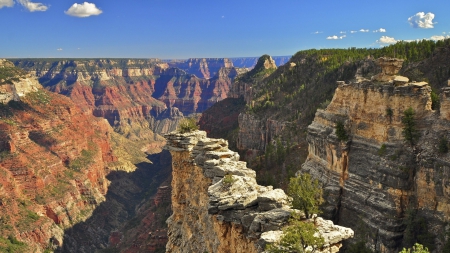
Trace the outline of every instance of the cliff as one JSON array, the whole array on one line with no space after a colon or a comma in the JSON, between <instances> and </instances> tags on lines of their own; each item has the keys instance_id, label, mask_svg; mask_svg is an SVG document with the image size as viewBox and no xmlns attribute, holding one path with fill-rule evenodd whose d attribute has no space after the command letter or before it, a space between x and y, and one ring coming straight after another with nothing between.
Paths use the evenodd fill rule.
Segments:
<instances>
[{"instance_id":1,"label":"cliff","mask_svg":"<svg viewBox=\"0 0 450 253\"><path fill-rule=\"evenodd\" d=\"M448 130L450 126L448 115L448 106L447 88L443 89L440 113L432 110L431 89L426 82L409 82L407 78L395 75L401 67L402 61L388 58L379 58L378 63L382 69L382 73L369 80L347 83L339 81L332 101L325 110L318 110L312 123L308 128L308 159L302 166L301 172L308 172L322 182L326 198L325 217L335 220L341 225L350 227L355 230L356 238L372 250L383 252L397 252L403 247L415 242L423 244L432 250L440 251L447 240L441 235L450 216L447 178L450 172L448 152L439 149L439 145L448 146ZM405 140L404 130L413 124L413 138ZM413 109L413 123L405 123L406 111ZM338 123L344 126L345 134L336 131ZM349 135L346 141L343 135Z\"/></svg>"},{"instance_id":2,"label":"cliff","mask_svg":"<svg viewBox=\"0 0 450 253\"><path fill-rule=\"evenodd\" d=\"M280 233L280 229L287 224L289 218L294 210L289 208L289 199L281 189L275 189L258 185L255 179L255 172L247 167L245 162L239 161L239 154L228 149L228 144L225 140L207 138L205 132L201 131L182 134L172 133L166 135L167 143L166 147L172 154L172 207L173 213L167 221L169 228L168 234L169 241L166 247L166 252L262 252L266 243L274 240L272 235ZM317 217L316 222L320 233L325 239L325 245L324 252L337 252L341 245L341 241L353 236L353 231L347 228L336 226ZM232 182L226 182L225 175L232 178Z\"/></svg>"},{"instance_id":3,"label":"cliff","mask_svg":"<svg viewBox=\"0 0 450 253\"><path fill-rule=\"evenodd\" d=\"M46 249L53 249L63 244L64 229L71 228L73 224L87 219L98 205L105 200L105 196L109 182L106 177L111 164L117 160L113 153L109 142L111 130L106 121L83 113L69 98L43 90L36 80L21 76L11 79L11 84L1 84L0 88L10 87L12 100L6 103L0 103L0 195L0 209L1 215L0 236L14 238L26 243L22 247L23 252L42 252Z\"/></svg>"},{"instance_id":4,"label":"cliff","mask_svg":"<svg viewBox=\"0 0 450 253\"><path fill-rule=\"evenodd\" d=\"M68 96L84 111L89 112L95 116L105 118L116 131L131 140L140 143L144 151L152 153L160 151L165 139L160 135L175 130L180 119L189 114L202 112L218 101L226 98L231 82L239 72L229 61L220 62L200 61L203 67L207 70L209 63L214 72L208 72L208 79L202 79L179 68L173 68L169 64L156 59L86 59L68 60L52 59L19 59L14 62L16 66L20 67L39 78L39 82L48 90ZM174 66L183 67L182 63L177 62ZM193 60L186 65L195 63L199 61ZM151 147L147 145L149 141L153 143Z\"/></svg>"}]
</instances>

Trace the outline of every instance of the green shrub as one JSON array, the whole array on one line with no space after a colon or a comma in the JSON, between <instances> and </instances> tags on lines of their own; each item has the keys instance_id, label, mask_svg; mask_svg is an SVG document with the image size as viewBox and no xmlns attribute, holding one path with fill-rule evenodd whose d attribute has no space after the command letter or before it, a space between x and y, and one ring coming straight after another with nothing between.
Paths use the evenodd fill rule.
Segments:
<instances>
[{"instance_id":1,"label":"green shrub","mask_svg":"<svg viewBox=\"0 0 450 253\"><path fill-rule=\"evenodd\" d=\"M403 249L400 253L427 253L429 252L428 248L418 243L415 243L413 247L408 249L404 248Z\"/></svg>"},{"instance_id":2,"label":"green shrub","mask_svg":"<svg viewBox=\"0 0 450 253\"><path fill-rule=\"evenodd\" d=\"M320 213L319 206L323 201L322 196L322 189L317 179L312 181L310 174L305 173L295 177L291 178L288 188L288 194L292 199L292 204L293 208L303 210L308 219L312 213Z\"/></svg>"},{"instance_id":3,"label":"green shrub","mask_svg":"<svg viewBox=\"0 0 450 253\"><path fill-rule=\"evenodd\" d=\"M440 108L440 99L438 94L433 90L431 92L432 107L431 105L433 111L434 110L439 110Z\"/></svg>"},{"instance_id":4,"label":"green shrub","mask_svg":"<svg viewBox=\"0 0 450 253\"><path fill-rule=\"evenodd\" d=\"M283 234L280 241L266 245L266 252L273 253L298 252L310 252L306 250L309 246L312 250L311 253L322 247L324 243L324 238L319 236L315 236L315 234L318 234L318 230L312 222L301 221L299 214L293 213L291 218L289 222L289 226L283 228Z\"/></svg>"},{"instance_id":5,"label":"green shrub","mask_svg":"<svg viewBox=\"0 0 450 253\"><path fill-rule=\"evenodd\" d=\"M408 109L404 111L404 117L402 118L403 128L402 134L406 141L410 142L411 145L415 145L414 144L418 139L420 135L416 128L416 123L414 117L415 113L413 109L410 106Z\"/></svg>"},{"instance_id":6,"label":"green shrub","mask_svg":"<svg viewBox=\"0 0 450 253\"><path fill-rule=\"evenodd\" d=\"M195 118L183 118L178 125L177 130L181 133L187 133L195 131L199 129Z\"/></svg>"},{"instance_id":7,"label":"green shrub","mask_svg":"<svg viewBox=\"0 0 450 253\"><path fill-rule=\"evenodd\" d=\"M393 113L393 112L392 108L387 108L386 111L386 115L389 119L390 123L392 121Z\"/></svg>"},{"instance_id":8,"label":"green shrub","mask_svg":"<svg viewBox=\"0 0 450 253\"><path fill-rule=\"evenodd\" d=\"M378 155L380 156L384 156L386 153L386 145L383 143L378 151Z\"/></svg>"},{"instance_id":9,"label":"green shrub","mask_svg":"<svg viewBox=\"0 0 450 253\"><path fill-rule=\"evenodd\" d=\"M348 136L345 129L344 125L342 121L339 121L336 123L335 132L337 136L339 141L346 141L348 140Z\"/></svg>"},{"instance_id":10,"label":"green shrub","mask_svg":"<svg viewBox=\"0 0 450 253\"><path fill-rule=\"evenodd\" d=\"M225 175L222 181L222 185L223 184L226 186L230 186L237 180L232 177L234 176L230 174L226 174L228 175Z\"/></svg>"}]
</instances>

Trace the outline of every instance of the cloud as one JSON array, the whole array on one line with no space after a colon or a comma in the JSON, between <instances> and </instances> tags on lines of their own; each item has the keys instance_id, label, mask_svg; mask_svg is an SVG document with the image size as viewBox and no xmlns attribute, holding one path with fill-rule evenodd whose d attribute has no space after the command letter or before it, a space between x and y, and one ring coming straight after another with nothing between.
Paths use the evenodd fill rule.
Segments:
<instances>
[{"instance_id":1,"label":"cloud","mask_svg":"<svg viewBox=\"0 0 450 253\"><path fill-rule=\"evenodd\" d=\"M363 32L369 32L369 30L367 29L361 29L358 31Z\"/></svg>"},{"instance_id":2,"label":"cloud","mask_svg":"<svg viewBox=\"0 0 450 253\"><path fill-rule=\"evenodd\" d=\"M414 15L408 18L408 22L411 23L409 24L415 28L421 28L425 29L434 28L434 25L433 20L435 16L433 13L429 12L425 14L424 12L419 12Z\"/></svg>"},{"instance_id":3,"label":"cloud","mask_svg":"<svg viewBox=\"0 0 450 253\"><path fill-rule=\"evenodd\" d=\"M63 49L62 48L58 48L57 51L62 51Z\"/></svg>"},{"instance_id":4,"label":"cloud","mask_svg":"<svg viewBox=\"0 0 450 253\"><path fill-rule=\"evenodd\" d=\"M40 11L46 11L48 8L49 7L41 3L32 2L28 0L17 0L19 3L31 12Z\"/></svg>"},{"instance_id":5,"label":"cloud","mask_svg":"<svg viewBox=\"0 0 450 253\"><path fill-rule=\"evenodd\" d=\"M346 34L346 31L340 31L340 34Z\"/></svg>"},{"instance_id":6,"label":"cloud","mask_svg":"<svg viewBox=\"0 0 450 253\"><path fill-rule=\"evenodd\" d=\"M434 41L447 39L450 38L450 36L448 35L444 36L442 35L434 35L436 36L431 36L430 39L427 40L434 40Z\"/></svg>"},{"instance_id":7,"label":"cloud","mask_svg":"<svg viewBox=\"0 0 450 253\"><path fill-rule=\"evenodd\" d=\"M12 7L14 5L14 1L12 0L0 0L0 9L4 7Z\"/></svg>"},{"instance_id":8,"label":"cloud","mask_svg":"<svg viewBox=\"0 0 450 253\"><path fill-rule=\"evenodd\" d=\"M102 11L96 7L96 5L92 3L85 2L81 4L74 3L66 12L65 10L65 14L72 16L83 18L84 17L88 17L94 15L99 15L103 12Z\"/></svg>"},{"instance_id":9,"label":"cloud","mask_svg":"<svg viewBox=\"0 0 450 253\"><path fill-rule=\"evenodd\" d=\"M383 33L387 31L385 30L387 29L381 28L377 30L372 31L376 33L377 32Z\"/></svg>"},{"instance_id":10,"label":"cloud","mask_svg":"<svg viewBox=\"0 0 450 253\"><path fill-rule=\"evenodd\" d=\"M354 34L352 33L356 33L358 32L353 30L349 32L351 33Z\"/></svg>"},{"instance_id":11,"label":"cloud","mask_svg":"<svg viewBox=\"0 0 450 253\"><path fill-rule=\"evenodd\" d=\"M377 43L382 44L393 44L397 42L398 41L393 38L394 37L383 36L378 40L376 41Z\"/></svg>"},{"instance_id":12,"label":"cloud","mask_svg":"<svg viewBox=\"0 0 450 253\"><path fill-rule=\"evenodd\" d=\"M321 31L317 31L312 34L319 34L324 32Z\"/></svg>"},{"instance_id":13,"label":"cloud","mask_svg":"<svg viewBox=\"0 0 450 253\"><path fill-rule=\"evenodd\" d=\"M346 37L346 35L339 36L335 35L331 36L329 36L325 39L330 40L335 40L342 39Z\"/></svg>"}]
</instances>

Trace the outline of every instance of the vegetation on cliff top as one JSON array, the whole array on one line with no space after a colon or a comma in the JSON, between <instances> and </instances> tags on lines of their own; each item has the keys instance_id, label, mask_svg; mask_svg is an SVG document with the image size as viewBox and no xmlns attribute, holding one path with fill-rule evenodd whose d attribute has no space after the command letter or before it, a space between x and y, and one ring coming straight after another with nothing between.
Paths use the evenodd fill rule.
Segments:
<instances>
[{"instance_id":1,"label":"vegetation on cliff top","mask_svg":"<svg viewBox=\"0 0 450 253\"><path fill-rule=\"evenodd\" d=\"M195 118L185 118L181 120L177 128L177 132L178 131L183 134L183 133L187 133L195 131L199 129L197 122Z\"/></svg>"},{"instance_id":2,"label":"vegetation on cliff top","mask_svg":"<svg viewBox=\"0 0 450 253\"><path fill-rule=\"evenodd\" d=\"M324 239L321 237L316 235L318 231L313 222L302 220L300 213L293 212L288 226L283 229L283 234L280 241L266 246L266 250L271 253L294 252L307 252L306 248L318 249L322 247L324 243ZM297 177L291 177L288 192L289 196L292 197L292 207L303 211L307 219L309 219L311 215L320 213L319 206L323 201L322 196L322 189L317 180L312 180L310 175L305 173L300 175Z\"/></svg>"}]
</instances>

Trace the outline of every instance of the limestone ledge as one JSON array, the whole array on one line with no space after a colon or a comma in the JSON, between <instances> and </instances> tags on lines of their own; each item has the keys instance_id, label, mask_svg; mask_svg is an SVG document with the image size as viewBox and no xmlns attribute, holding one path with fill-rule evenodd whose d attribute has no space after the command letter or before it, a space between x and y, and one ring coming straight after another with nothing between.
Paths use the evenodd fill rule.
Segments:
<instances>
[{"instance_id":1,"label":"limestone ledge","mask_svg":"<svg viewBox=\"0 0 450 253\"><path fill-rule=\"evenodd\" d=\"M203 214L212 218L214 223L222 224L226 223L243 227L242 232L244 237L254 242L259 253L263 251L265 245L280 238L282 226L286 226L292 212L299 211L290 208L290 198L280 189L275 189L271 186L265 187L257 184L255 171L247 167L245 162L239 161L239 154L228 149L228 144L226 140L208 138L205 131L196 131L182 134L174 132L166 134L167 144L165 148L172 152L189 152L189 160L181 161L173 160L173 165L178 170L185 164L201 167L204 177L209 179L211 183L207 190L209 201L207 210L208 214ZM335 225L330 221L317 217L306 222L315 222L325 242L324 252L337 252L341 246L340 241L353 237L353 233L351 229ZM233 183L224 182L224 175L232 175ZM188 194L196 194L192 192Z\"/></svg>"}]
</instances>

